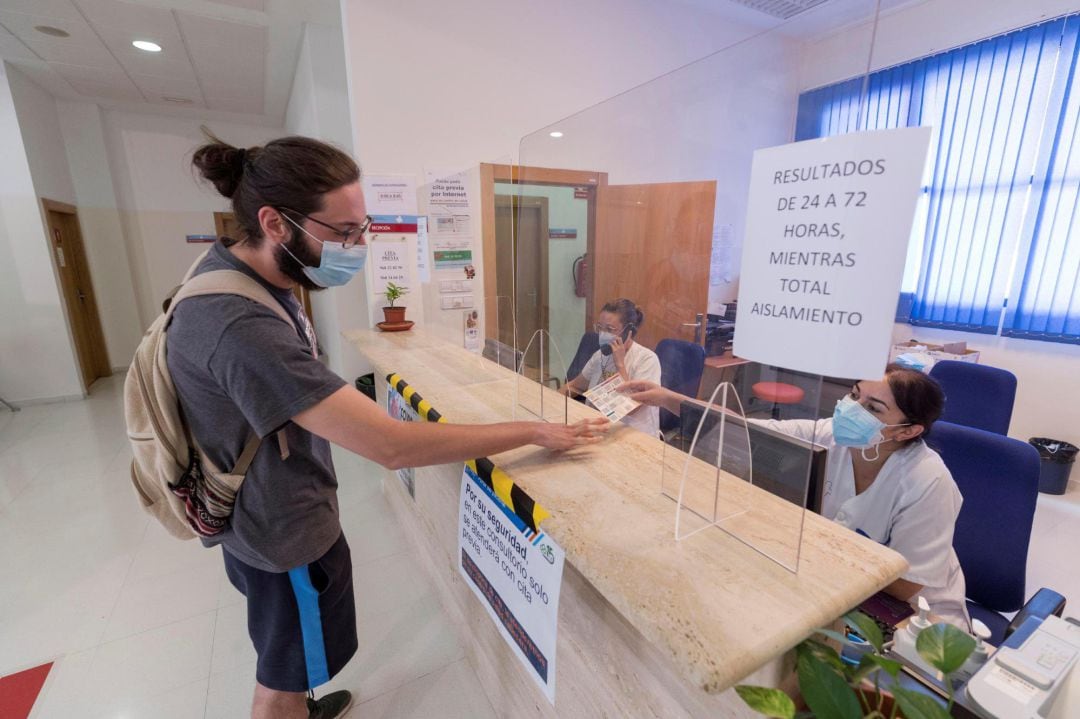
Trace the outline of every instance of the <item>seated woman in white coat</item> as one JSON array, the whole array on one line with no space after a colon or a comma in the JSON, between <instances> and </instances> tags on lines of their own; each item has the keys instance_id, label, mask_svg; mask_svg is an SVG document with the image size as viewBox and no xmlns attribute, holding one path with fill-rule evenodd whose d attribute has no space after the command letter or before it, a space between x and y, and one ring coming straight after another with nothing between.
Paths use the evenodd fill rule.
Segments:
<instances>
[{"instance_id":1,"label":"seated woman in white coat","mask_svg":"<svg viewBox=\"0 0 1080 719\"><path fill-rule=\"evenodd\" d=\"M637 380L658 383L661 377L661 368L659 360L655 352L637 343L635 338L645 319L643 311L631 300L623 298L607 302L602 308L595 328L599 335L600 349L593 354L584 366L580 374L561 388L562 393L577 396L618 374L624 381ZM622 422L654 437L659 436L659 409L643 405L622 418Z\"/></svg>"},{"instance_id":2,"label":"seated woman in white coat","mask_svg":"<svg viewBox=\"0 0 1080 719\"><path fill-rule=\"evenodd\" d=\"M942 458L923 441L943 410L944 395L935 381L922 373L890 364L882 379L857 381L850 394L838 401L832 418L820 420L749 420L756 423L829 447L825 486L822 499L822 515L899 552L910 564L907 573L884 590L890 595L914 603L919 594L927 600L934 615L970 632L970 620L966 609L964 577L952 545L955 525L963 499ZM684 397L652 384L633 382L623 389L634 399L678 412Z\"/></svg>"}]
</instances>

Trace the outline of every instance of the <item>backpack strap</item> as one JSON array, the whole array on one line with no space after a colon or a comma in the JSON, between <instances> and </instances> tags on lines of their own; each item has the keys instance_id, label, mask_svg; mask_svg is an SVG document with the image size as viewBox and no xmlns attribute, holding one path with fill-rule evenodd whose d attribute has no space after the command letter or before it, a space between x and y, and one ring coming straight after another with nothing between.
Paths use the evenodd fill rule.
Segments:
<instances>
[{"instance_id":1,"label":"backpack strap","mask_svg":"<svg viewBox=\"0 0 1080 719\"><path fill-rule=\"evenodd\" d=\"M200 274L185 281L174 295L166 313L166 327L179 303L183 300L191 297L218 294L232 294L242 296L263 305L274 312L277 316L303 334L302 330L298 327L292 317L271 293L259 283L244 273L234 270L217 270Z\"/></svg>"},{"instance_id":2,"label":"backpack strap","mask_svg":"<svg viewBox=\"0 0 1080 719\"><path fill-rule=\"evenodd\" d=\"M184 282L174 293L166 310L165 326L167 327L176 308L182 300L192 297L219 294L232 294L241 296L256 302L270 309L281 319L301 334L304 334L292 317L271 293L257 281L242 272L231 270L217 270L190 277L202 259L201 256L188 272ZM261 444L261 438L253 431L231 473L243 476L247 470ZM281 459L286 460L289 455L288 445L284 430L278 430L277 437Z\"/></svg>"},{"instance_id":3,"label":"backpack strap","mask_svg":"<svg viewBox=\"0 0 1080 719\"><path fill-rule=\"evenodd\" d=\"M261 444L261 438L253 431L250 435L238 459L231 472L234 475L244 476L245 475Z\"/></svg>"}]
</instances>

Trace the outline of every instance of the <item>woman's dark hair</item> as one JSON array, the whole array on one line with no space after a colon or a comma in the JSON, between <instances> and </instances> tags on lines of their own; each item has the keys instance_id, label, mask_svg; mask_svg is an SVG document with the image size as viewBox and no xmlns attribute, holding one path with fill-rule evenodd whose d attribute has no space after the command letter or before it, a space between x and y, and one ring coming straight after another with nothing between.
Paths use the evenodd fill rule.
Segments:
<instances>
[{"instance_id":1,"label":"woman's dark hair","mask_svg":"<svg viewBox=\"0 0 1080 719\"><path fill-rule=\"evenodd\" d=\"M226 242L242 241L256 247L261 244L262 236L257 213L264 206L284 208L306 215L323 210L323 195L358 180L361 170L349 155L325 143L305 137L293 136L276 139L260 147L238 148L221 141L204 127L204 133L210 142L196 149L191 163L207 181L211 182L220 194L232 200L233 212L244 236Z\"/></svg>"},{"instance_id":2,"label":"woman's dark hair","mask_svg":"<svg viewBox=\"0 0 1080 719\"><path fill-rule=\"evenodd\" d=\"M908 422L923 426L924 430L920 436L908 441L908 443L925 439L930 432L933 425L940 417L944 408L945 396L940 386L934 379L919 371L907 368L892 362L886 367L885 376L898 408L904 415Z\"/></svg>"},{"instance_id":3,"label":"woman's dark hair","mask_svg":"<svg viewBox=\"0 0 1080 719\"><path fill-rule=\"evenodd\" d=\"M641 310L631 299L621 298L606 303L601 309L601 311L616 314L619 318L624 327L631 324L635 326L633 333L635 336L640 329L644 321L644 314Z\"/></svg>"}]
</instances>

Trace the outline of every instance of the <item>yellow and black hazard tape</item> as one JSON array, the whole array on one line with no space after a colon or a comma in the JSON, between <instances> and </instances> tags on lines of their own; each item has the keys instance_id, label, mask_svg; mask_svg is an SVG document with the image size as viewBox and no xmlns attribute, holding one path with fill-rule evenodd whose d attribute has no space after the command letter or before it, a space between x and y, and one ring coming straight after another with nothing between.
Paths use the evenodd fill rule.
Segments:
<instances>
[{"instance_id":1,"label":"yellow and black hazard tape","mask_svg":"<svg viewBox=\"0 0 1080 719\"><path fill-rule=\"evenodd\" d=\"M538 531L540 523L551 515L548 511L538 504L489 459L482 457L466 463L487 486L533 531ZM431 422L442 422L446 421L438 411L396 373L387 374L387 380L394 389L405 398L422 419Z\"/></svg>"},{"instance_id":2,"label":"yellow and black hazard tape","mask_svg":"<svg viewBox=\"0 0 1080 719\"><path fill-rule=\"evenodd\" d=\"M445 419L417 392L409 385L397 373L392 373L387 376L387 380L394 389L406 399L423 420L431 422L445 422Z\"/></svg>"}]
</instances>

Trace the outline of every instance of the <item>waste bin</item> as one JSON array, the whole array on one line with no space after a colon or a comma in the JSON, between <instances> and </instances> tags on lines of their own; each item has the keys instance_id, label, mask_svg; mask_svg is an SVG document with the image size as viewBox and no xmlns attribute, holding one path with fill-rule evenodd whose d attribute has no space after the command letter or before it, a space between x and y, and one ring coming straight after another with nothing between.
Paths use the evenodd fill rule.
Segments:
<instances>
[{"instance_id":1,"label":"waste bin","mask_svg":"<svg viewBox=\"0 0 1080 719\"><path fill-rule=\"evenodd\" d=\"M374 377L374 373L371 373L358 377L355 382L356 389L369 397L372 401L376 401L376 391Z\"/></svg>"},{"instance_id":2,"label":"waste bin","mask_svg":"<svg viewBox=\"0 0 1080 719\"><path fill-rule=\"evenodd\" d=\"M1039 487L1039 491L1048 494L1064 494L1067 488L1070 472L1078 451L1077 447L1067 442L1048 438L1035 437L1028 440L1039 452L1041 461Z\"/></svg>"}]
</instances>

